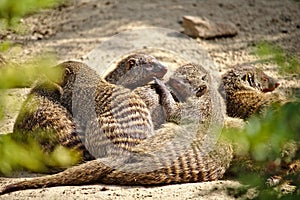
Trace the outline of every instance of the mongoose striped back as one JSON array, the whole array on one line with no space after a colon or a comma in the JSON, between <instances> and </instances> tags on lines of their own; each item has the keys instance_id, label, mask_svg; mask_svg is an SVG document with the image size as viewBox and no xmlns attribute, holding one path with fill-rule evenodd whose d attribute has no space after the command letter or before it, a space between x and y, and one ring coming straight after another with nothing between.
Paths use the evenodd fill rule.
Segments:
<instances>
[{"instance_id":1,"label":"mongoose striped back","mask_svg":"<svg viewBox=\"0 0 300 200\"><path fill-rule=\"evenodd\" d=\"M125 159L114 160L114 157L94 160L85 163L68 169L60 173L17 183L8 185L0 190L0 194L23 189L46 187L62 185L79 185L98 182L99 183L130 185L151 185L177 183L205 181L214 180L222 177L229 164L232 157L232 151L231 146L225 143L218 142L214 146L209 137L213 137L212 131L206 123L212 120L216 122L222 122L225 111L221 104L221 98L216 89L209 88L207 92L198 97L193 95L186 100L186 102L181 104L181 108L191 108L196 111L184 113L184 109L181 109L180 120L179 124L168 122L162 128L157 130L153 135L142 141L137 145L127 149L132 153L123 157ZM136 108L142 109L142 102L138 104L139 99L135 94L127 93L127 100L122 96L122 100L129 101L132 106L128 107L119 106L116 111L120 113L125 112L129 109L133 110ZM105 95L113 94L107 91L115 90L117 95L122 91L119 86L113 86L101 81L97 86L97 91L96 98ZM101 114L98 120L109 118L113 116L111 109L111 101L107 100L107 103L97 102L103 106L96 112ZM121 119L117 123L113 123L114 127L121 128L120 123L131 130L130 126L135 123L129 123ZM147 122L148 118L142 119L143 115L148 116L142 110L141 114L136 118L139 126L143 127L141 122ZM212 98L216 98L217 106L221 106L218 112L212 110ZM113 133L99 123L104 132ZM190 67L196 73L200 68ZM113 130L122 132L125 130L117 129ZM151 126L144 126L146 131ZM210 79L207 83L209 87ZM195 126L194 122L199 122ZM204 73L198 71L201 75ZM210 112L210 114L201 112ZM124 117L121 113L119 116ZM208 120L204 118L208 116Z\"/></svg>"}]
</instances>

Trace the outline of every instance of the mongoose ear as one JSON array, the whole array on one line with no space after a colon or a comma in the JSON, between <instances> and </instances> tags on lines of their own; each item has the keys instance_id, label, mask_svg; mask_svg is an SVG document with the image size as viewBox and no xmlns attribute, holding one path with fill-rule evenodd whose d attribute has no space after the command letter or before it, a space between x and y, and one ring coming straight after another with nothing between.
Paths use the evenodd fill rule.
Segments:
<instances>
[{"instance_id":1,"label":"mongoose ear","mask_svg":"<svg viewBox=\"0 0 300 200\"><path fill-rule=\"evenodd\" d=\"M126 71L129 71L130 70L136 65L137 61L136 59L132 58L131 58L127 61L126 66Z\"/></svg>"},{"instance_id":2,"label":"mongoose ear","mask_svg":"<svg viewBox=\"0 0 300 200\"><path fill-rule=\"evenodd\" d=\"M71 74L71 70L69 68L65 68L64 72L64 76L67 77Z\"/></svg>"}]
</instances>

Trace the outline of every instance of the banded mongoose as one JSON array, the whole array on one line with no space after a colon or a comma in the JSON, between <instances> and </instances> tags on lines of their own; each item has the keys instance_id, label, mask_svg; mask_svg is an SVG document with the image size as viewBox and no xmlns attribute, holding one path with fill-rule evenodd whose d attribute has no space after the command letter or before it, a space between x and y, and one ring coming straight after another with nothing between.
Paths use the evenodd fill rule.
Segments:
<instances>
[{"instance_id":1,"label":"banded mongoose","mask_svg":"<svg viewBox=\"0 0 300 200\"><path fill-rule=\"evenodd\" d=\"M267 75L261 70L253 66L239 66L225 73L222 78L226 95L227 114L231 117L238 117L243 119L247 119L254 114L260 114L273 103L285 104L276 94L268 93L275 90L280 85L277 80ZM284 157L280 158L280 164L278 164L278 160L269 162L268 166L273 168L269 169L264 165L255 165L255 161L251 158L250 154L242 155L235 154L232 163L233 168L237 167L240 170L258 173L266 175L275 174L282 176L275 176L267 180L272 184L272 182L281 182L278 180L285 176L286 177L299 173L300 170L298 157L293 158L291 163L284 163ZM289 156L293 155L299 149L299 145L295 147L293 147L294 153L288 152ZM285 146L295 146L288 143ZM281 172L279 174L277 168L279 168ZM228 170L230 175L231 170Z\"/></svg>"},{"instance_id":2,"label":"banded mongoose","mask_svg":"<svg viewBox=\"0 0 300 200\"><path fill-rule=\"evenodd\" d=\"M169 80L167 84L171 93L173 94L169 94L168 97L163 97L161 96L167 93L161 91L162 87L160 87L157 83L145 85L134 90L144 101L150 111L155 130L161 127L161 125L167 121L171 121L175 122L176 120L170 118L171 113L181 113L174 105L176 105L176 102L183 102L195 92L199 98L202 94L206 92L207 87L207 83L203 82L206 76L200 77L198 73L193 74L193 70L188 67L195 68L192 64L186 64L178 68L175 73ZM161 105L162 104L161 99L165 99L169 100L168 105L173 107L172 108ZM189 83L189 79L193 79L193 81ZM189 72L189 74L186 73ZM165 110L168 109L168 111Z\"/></svg>"},{"instance_id":3,"label":"banded mongoose","mask_svg":"<svg viewBox=\"0 0 300 200\"><path fill-rule=\"evenodd\" d=\"M271 92L279 86L279 82L275 79L267 75L260 69L254 66L240 66L228 71L222 76L223 88L225 91L226 107L228 116L232 117L236 117L240 118L245 119L256 113L260 111L265 107L270 104L274 101L276 101L276 97L271 94L266 94L266 92Z\"/></svg>"},{"instance_id":4,"label":"banded mongoose","mask_svg":"<svg viewBox=\"0 0 300 200\"><path fill-rule=\"evenodd\" d=\"M122 185L153 185L192 182L206 181L215 180L222 177L229 164L232 157L232 150L230 145L219 142L210 150L207 146L215 144L211 143L207 144L205 138L213 137L206 122L216 121L221 123L225 114L225 109L222 109L222 99L216 88L209 87L207 91L199 97L191 90L191 96L185 102L183 108L190 109L185 113L183 109L180 115L181 124L178 125L171 122L164 124L163 128L156 130L154 134L137 145L127 149L132 153L123 160L114 160L110 163L103 159L92 160L78 166L72 167L60 173L43 177L37 178L8 185L0 189L0 195L17 190L65 185L79 185L93 183L119 184ZM193 74L203 74L202 68L193 68ZM211 111L213 101L220 110ZM136 108L136 102L134 106L126 107L125 110ZM131 123L126 127L129 128L135 123ZM148 123L148 117L142 121ZM123 121L117 121L116 125ZM212 80L209 79L208 86ZM135 97L134 102L139 98ZM105 106L104 111L109 107ZM125 116L118 116L123 119ZM101 82L101 87L105 84ZM137 121L141 121L136 116ZM114 86L116 89L121 87ZM109 121L109 117L105 123ZM111 89L106 90L111 92Z\"/></svg>"},{"instance_id":5,"label":"banded mongoose","mask_svg":"<svg viewBox=\"0 0 300 200\"><path fill-rule=\"evenodd\" d=\"M80 129L76 125L72 115L72 96L73 90L72 81L75 82L75 74L71 75L74 72L73 69L77 68L78 72L86 73L84 76L90 83L97 84L99 77L93 70L88 70L86 66L78 62L69 61L56 66L64 70L62 80L59 84L62 86L60 86L55 83L48 81L48 85L38 83L38 85L32 89L27 99L24 103L14 126L14 132L11 136L17 141L25 141L31 138L36 140L43 148L47 152L52 152L57 145L61 145L76 150L83 153L83 160L90 160L95 158L87 151L78 135ZM119 75L119 80L126 71L126 78L121 79L126 83L138 83L143 84L143 81L149 80L148 76L152 78L153 76L162 77L166 72L166 67L159 63L154 57L142 54L135 54L123 59L118 66L117 69L127 66L128 68ZM52 87L54 89L49 92L48 86ZM134 63L133 59L138 59ZM87 69L79 69L83 67ZM147 80L142 79L147 78Z\"/></svg>"}]
</instances>

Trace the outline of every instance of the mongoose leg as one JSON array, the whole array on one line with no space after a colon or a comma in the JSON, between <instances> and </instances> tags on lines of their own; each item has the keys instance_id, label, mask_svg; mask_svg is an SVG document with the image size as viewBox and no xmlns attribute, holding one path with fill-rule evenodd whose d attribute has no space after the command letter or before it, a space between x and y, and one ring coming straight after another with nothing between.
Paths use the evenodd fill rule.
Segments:
<instances>
[{"instance_id":1,"label":"mongoose leg","mask_svg":"<svg viewBox=\"0 0 300 200\"><path fill-rule=\"evenodd\" d=\"M164 82L154 77L154 80L158 87L160 98L160 103L161 103L163 108L166 115L166 121L171 121L176 122L176 116L177 118L179 113L180 115L180 109L174 99L174 98L171 93L168 89Z\"/></svg>"}]
</instances>

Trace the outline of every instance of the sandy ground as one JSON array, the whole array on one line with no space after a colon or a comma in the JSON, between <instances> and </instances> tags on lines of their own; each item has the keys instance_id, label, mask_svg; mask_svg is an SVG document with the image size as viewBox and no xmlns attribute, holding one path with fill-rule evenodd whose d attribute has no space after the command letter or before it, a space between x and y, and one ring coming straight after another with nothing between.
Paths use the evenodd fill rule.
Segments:
<instances>
[{"instance_id":1,"label":"sandy ground","mask_svg":"<svg viewBox=\"0 0 300 200\"><path fill-rule=\"evenodd\" d=\"M237 36L230 38L220 38L212 40L195 39L198 44L208 52L217 67L218 71L223 72L227 69L237 64L256 62L257 58L251 53L255 44L263 40L269 41L281 47L289 53L293 54L300 58L300 3L292 0L283 1L279 0L241 0L179 1L174 0L156 1L141 1L137 0L125 1L118 1L108 0L104 1L88 0L74 0L53 10L48 10L22 19L23 26L28 30L25 34L19 35L9 31L0 33L0 40L10 39L13 43L13 47L9 52L5 53L4 57L17 63L22 63L43 53L54 53L58 62L72 59L85 60L89 52L96 48L104 41L118 33L136 28L153 26L167 28L177 31L183 30L180 23L182 15L190 15L203 16L215 21L228 21L233 23L237 26L239 31ZM226 187L237 187L238 183L231 181L216 181L215 182L188 184L148 188L142 187L126 187L99 185L94 185L75 187L61 187L23 191L1 196L0 199L141 199L235 199ZM27 89L9 90L6 95L11 106L5 117L7 121L1 122L0 133L10 132L18 109L12 101L24 100ZM300 82L293 76L279 76L277 66L268 62L267 64L256 64L269 74L276 77L282 82L278 92L284 95L288 95L291 88L299 88ZM0 178L0 185L17 180L8 178ZM176 64L176 60L172 58L164 62Z\"/></svg>"}]
</instances>

